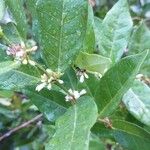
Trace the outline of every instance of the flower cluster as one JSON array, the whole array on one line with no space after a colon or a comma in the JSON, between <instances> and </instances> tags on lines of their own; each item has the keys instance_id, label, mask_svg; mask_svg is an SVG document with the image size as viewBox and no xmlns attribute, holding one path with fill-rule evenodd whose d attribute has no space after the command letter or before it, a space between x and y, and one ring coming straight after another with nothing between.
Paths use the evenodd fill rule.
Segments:
<instances>
[{"instance_id":1,"label":"flower cluster","mask_svg":"<svg viewBox=\"0 0 150 150\"><path fill-rule=\"evenodd\" d=\"M57 82L61 84L65 83L62 81L64 80L60 80L60 78L62 75L62 73L56 72L51 71L53 70L47 69L46 70L46 74L45 72L42 76L41 74L41 82L38 86L37 84L36 91L40 92L38 91L40 91L44 88L46 87L47 89L51 90L52 86L52 83Z\"/></svg>"},{"instance_id":2,"label":"flower cluster","mask_svg":"<svg viewBox=\"0 0 150 150\"><path fill-rule=\"evenodd\" d=\"M74 90L70 89L69 88L68 93L65 98L67 102L68 101L78 100L76 99L81 98L79 97L83 95L86 94L86 90L84 89L80 91L81 92Z\"/></svg>"},{"instance_id":3,"label":"flower cluster","mask_svg":"<svg viewBox=\"0 0 150 150\"><path fill-rule=\"evenodd\" d=\"M21 44L13 44L8 48L6 52L8 54L6 55L13 56L14 59L20 62L22 62L22 64L28 64L28 63L34 66L35 64L35 62L29 59L28 54L28 52L33 52L37 50L37 46L33 46L32 48L27 48L29 49L26 48L24 43L22 41Z\"/></svg>"}]
</instances>

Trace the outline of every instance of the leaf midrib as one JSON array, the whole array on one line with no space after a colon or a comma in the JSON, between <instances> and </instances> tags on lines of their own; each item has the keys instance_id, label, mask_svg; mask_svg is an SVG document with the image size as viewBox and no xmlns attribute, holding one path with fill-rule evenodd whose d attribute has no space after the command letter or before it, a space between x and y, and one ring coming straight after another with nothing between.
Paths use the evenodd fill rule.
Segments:
<instances>
[{"instance_id":1,"label":"leaf midrib","mask_svg":"<svg viewBox=\"0 0 150 150\"><path fill-rule=\"evenodd\" d=\"M74 107L74 115L73 128L72 134L70 142L70 150L72 149L72 144L73 142L76 129L77 119L77 108L75 104Z\"/></svg>"},{"instance_id":2,"label":"leaf midrib","mask_svg":"<svg viewBox=\"0 0 150 150\"><path fill-rule=\"evenodd\" d=\"M141 65L138 64L142 64L144 59L146 58L144 57L142 61L138 63L137 67L138 66L137 68L136 66L132 73L132 75L130 75L130 77L125 81L127 82L123 82L125 83L121 85L125 88L122 88L118 90L118 91L109 102L103 109L100 113L99 116L104 115L102 114L106 111L104 110L107 110L107 106L108 108L109 106L114 100L114 98L115 100L118 95L119 95L120 91L123 91L126 87L126 86L129 82L130 81L131 81L133 77L131 76L136 73L136 72L140 67ZM119 101L119 100L118 99L118 101Z\"/></svg>"},{"instance_id":3,"label":"leaf midrib","mask_svg":"<svg viewBox=\"0 0 150 150\"><path fill-rule=\"evenodd\" d=\"M60 29L59 43L58 56L58 62L57 71L59 71L60 61L60 55L62 47L62 34L63 36L62 30L64 22L62 21L64 21L63 17L64 5L64 0L62 0L62 9L61 13L62 11L61 16Z\"/></svg>"}]
</instances>

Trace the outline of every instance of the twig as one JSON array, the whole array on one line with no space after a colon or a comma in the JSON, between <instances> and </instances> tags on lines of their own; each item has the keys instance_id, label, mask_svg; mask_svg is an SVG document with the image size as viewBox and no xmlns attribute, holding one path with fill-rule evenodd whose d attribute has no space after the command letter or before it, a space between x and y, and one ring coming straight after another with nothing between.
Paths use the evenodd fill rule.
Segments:
<instances>
[{"instance_id":1,"label":"twig","mask_svg":"<svg viewBox=\"0 0 150 150\"><path fill-rule=\"evenodd\" d=\"M42 116L44 115L40 114L38 115L32 119L14 128L9 131L0 137L0 141L1 141L6 138L8 137L19 130L26 127L35 122L42 118Z\"/></svg>"}]
</instances>

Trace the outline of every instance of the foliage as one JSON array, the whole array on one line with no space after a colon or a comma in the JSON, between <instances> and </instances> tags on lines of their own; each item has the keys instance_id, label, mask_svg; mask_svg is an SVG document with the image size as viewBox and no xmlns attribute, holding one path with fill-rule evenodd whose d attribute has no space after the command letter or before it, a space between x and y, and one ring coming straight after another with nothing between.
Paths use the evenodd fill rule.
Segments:
<instances>
[{"instance_id":1,"label":"foliage","mask_svg":"<svg viewBox=\"0 0 150 150\"><path fill-rule=\"evenodd\" d=\"M150 76L150 47L149 12L150 1L140 1L140 3L135 0L128 1L126 0L110 1L102 0L6 0L0 0L0 118L0 149L9 150L13 149L42 150L98 150L111 149L122 150L126 149L131 150L149 150L150 144Z\"/></svg>"}]
</instances>

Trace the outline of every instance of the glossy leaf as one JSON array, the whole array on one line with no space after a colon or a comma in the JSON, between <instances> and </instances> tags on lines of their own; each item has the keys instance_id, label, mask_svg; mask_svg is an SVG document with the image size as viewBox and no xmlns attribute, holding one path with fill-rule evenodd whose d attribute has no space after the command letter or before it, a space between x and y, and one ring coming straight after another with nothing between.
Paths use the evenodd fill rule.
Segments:
<instances>
[{"instance_id":1,"label":"glossy leaf","mask_svg":"<svg viewBox=\"0 0 150 150\"><path fill-rule=\"evenodd\" d=\"M134 79L147 55L148 51L147 51L142 52L142 53L128 57L127 57L123 59L112 67L112 68L109 69L101 79L98 86L95 91L95 100L97 104L99 111L100 118L101 117L105 117L111 114L116 108L120 102L123 95L132 85Z\"/></svg>"},{"instance_id":2,"label":"glossy leaf","mask_svg":"<svg viewBox=\"0 0 150 150\"><path fill-rule=\"evenodd\" d=\"M10 0L5 0L7 5L8 5L9 8L12 14L12 15L16 22L16 26L18 30L20 35L21 35L21 37L25 39L27 35L27 25L25 13L23 10L24 9L23 6L23 1L21 0L12 0L14 1Z\"/></svg>"},{"instance_id":3,"label":"glossy leaf","mask_svg":"<svg viewBox=\"0 0 150 150\"><path fill-rule=\"evenodd\" d=\"M45 116L48 120L53 122L54 121L59 117L64 114L64 113L66 110L65 101L64 97L65 97L62 93L54 91L50 91L44 90L40 92L36 92L35 89L31 89L27 90L26 89L22 91L31 99L31 100L34 105L37 106L37 107Z\"/></svg>"},{"instance_id":4,"label":"glossy leaf","mask_svg":"<svg viewBox=\"0 0 150 150\"><path fill-rule=\"evenodd\" d=\"M46 150L56 150L61 149L70 150L77 149L88 150L90 134L90 129L96 121L97 117L97 108L93 100L89 97L83 97L78 100L77 104L69 108L67 112L61 117L56 121L56 132L52 139L46 146Z\"/></svg>"},{"instance_id":5,"label":"glossy leaf","mask_svg":"<svg viewBox=\"0 0 150 150\"><path fill-rule=\"evenodd\" d=\"M86 69L88 71L93 72L97 72L101 74L104 74L108 68L109 68L111 64L111 60L108 58L101 56L102 55L93 54L83 53L83 52L79 54L75 63L77 64L75 65L82 69Z\"/></svg>"},{"instance_id":6,"label":"glossy leaf","mask_svg":"<svg viewBox=\"0 0 150 150\"><path fill-rule=\"evenodd\" d=\"M100 42L100 53L105 56L111 58L113 62L117 62L121 57L123 54L123 53L127 46L129 37L131 32L133 22L132 24L132 22L131 15L130 17L129 10L127 0L119 0L107 14L104 19L101 26L102 27L101 31Z\"/></svg>"},{"instance_id":7,"label":"glossy leaf","mask_svg":"<svg viewBox=\"0 0 150 150\"><path fill-rule=\"evenodd\" d=\"M114 137L119 144L120 144L126 148L132 150L142 150L140 149L145 150L149 150L150 144L150 133L140 127L136 125L125 121L115 120L113 122L114 131L113 132Z\"/></svg>"},{"instance_id":8,"label":"glossy leaf","mask_svg":"<svg viewBox=\"0 0 150 150\"><path fill-rule=\"evenodd\" d=\"M87 17L88 5L86 0L75 0L77 1L72 0L68 1L62 0L53 1L55 0L38 0L37 5L38 20L40 25L41 32L42 52L43 57L46 63L51 69L64 72L63 71L70 66L68 65L71 64L75 56L76 56L83 46L83 41L85 36L87 23Z\"/></svg>"},{"instance_id":9,"label":"glossy leaf","mask_svg":"<svg viewBox=\"0 0 150 150\"><path fill-rule=\"evenodd\" d=\"M143 123L149 126L150 126L150 88L145 84L139 81L135 81L133 85L129 91L128 89L128 91L123 97L123 101L130 113L136 118Z\"/></svg>"},{"instance_id":10,"label":"glossy leaf","mask_svg":"<svg viewBox=\"0 0 150 150\"><path fill-rule=\"evenodd\" d=\"M150 43L148 39L150 39L150 31L147 26L146 26L144 22L141 22L139 26L135 28L135 29L130 40L129 47L129 52L127 53L131 54L135 54L144 50L149 49L150 49ZM150 76L150 58L149 60L150 56L150 51L149 53L143 65L142 64L141 73L147 74L146 75Z\"/></svg>"}]
</instances>

